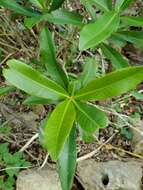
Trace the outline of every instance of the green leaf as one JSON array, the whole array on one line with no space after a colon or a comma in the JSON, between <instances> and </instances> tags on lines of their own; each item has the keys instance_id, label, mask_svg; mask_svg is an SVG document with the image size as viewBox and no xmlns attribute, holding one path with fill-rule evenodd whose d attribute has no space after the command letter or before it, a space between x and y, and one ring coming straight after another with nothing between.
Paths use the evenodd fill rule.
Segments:
<instances>
[{"instance_id":1,"label":"green leaf","mask_svg":"<svg viewBox=\"0 0 143 190\"><path fill-rule=\"evenodd\" d=\"M16 88L11 86L8 86L4 87L0 87L0 96L2 96L9 93L10 92L14 91L15 89Z\"/></svg>"},{"instance_id":2,"label":"green leaf","mask_svg":"<svg viewBox=\"0 0 143 190\"><path fill-rule=\"evenodd\" d=\"M83 26L82 19L83 19L82 16L75 12L76 11L71 12L64 10L57 10L55 11L54 11L50 13L44 14L36 17L28 18L25 19L24 23L27 28L31 28L35 25L43 21L47 21L51 23L58 24L70 24L78 26Z\"/></svg>"},{"instance_id":3,"label":"green leaf","mask_svg":"<svg viewBox=\"0 0 143 190\"><path fill-rule=\"evenodd\" d=\"M52 3L52 5L50 9L53 10L55 10L59 8L60 6L61 8L61 6L64 2L66 0L53 0Z\"/></svg>"},{"instance_id":4,"label":"green leaf","mask_svg":"<svg viewBox=\"0 0 143 190\"><path fill-rule=\"evenodd\" d=\"M130 66L129 65L129 64L126 58L124 58L122 54L120 54L117 50L106 44L101 44L101 48L103 53L106 57L108 59L112 62L111 63L115 69L120 69L126 67Z\"/></svg>"},{"instance_id":5,"label":"green leaf","mask_svg":"<svg viewBox=\"0 0 143 190\"><path fill-rule=\"evenodd\" d=\"M24 91L33 96L39 97L47 99L51 99L56 101L68 97L68 95L66 91L60 86L53 81L47 78L31 67L23 63L23 62L13 59L7 62L10 69L4 69L4 73L3 71L5 77L10 83Z\"/></svg>"},{"instance_id":6,"label":"green leaf","mask_svg":"<svg viewBox=\"0 0 143 190\"><path fill-rule=\"evenodd\" d=\"M94 22L96 19L96 14L95 10L92 5L93 3L90 1L85 0L81 0L79 1L83 4L87 11L90 15Z\"/></svg>"},{"instance_id":7,"label":"green leaf","mask_svg":"<svg viewBox=\"0 0 143 190\"><path fill-rule=\"evenodd\" d=\"M56 59L56 55L54 43L52 39L52 36L48 28L44 28L41 33L40 36L40 47L41 63L45 65L47 72L48 75L54 80L63 86L67 86L68 81L67 77L65 73L58 63L57 63Z\"/></svg>"},{"instance_id":8,"label":"green leaf","mask_svg":"<svg viewBox=\"0 0 143 190\"><path fill-rule=\"evenodd\" d=\"M134 44L140 47L141 48L143 48L143 32L141 31L124 31L120 32L113 34L118 38L122 40L124 40Z\"/></svg>"},{"instance_id":9,"label":"green leaf","mask_svg":"<svg viewBox=\"0 0 143 190\"><path fill-rule=\"evenodd\" d=\"M41 9L43 8L42 2L41 4L39 0L29 0L33 5Z\"/></svg>"},{"instance_id":10,"label":"green leaf","mask_svg":"<svg viewBox=\"0 0 143 190\"><path fill-rule=\"evenodd\" d=\"M143 16L136 16L138 17L132 16L124 16L120 18L122 19L121 20L123 23L124 24L127 26L134 26L139 27L143 27Z\"/></svg>"},{"instance_id":11,"label":"green leaf","mask_svg":"<svg viewBox=\"0 0 143 190\"><path fill-rule=\"evenodd\" d=\"M61 9L62 10L58 10L51 12L51 19L49 19L49 22L51 22L55 24L70 24L79 26L83 26L82 19L84 18L76 12L75 11L71 11L71 12Z\"/></svg>"},{"instance_id":12,"label":"green leaf","mask_svg":"<svg viewBox=\"0 0 143 190\"><path fill-rule=\"evenodd\" d=\"M76 145L76 127L73 127L69 136L66 142L58 160L58 172L60 177L62 188L64 190L71 190L72 185L74 176L75 175L76 163L77 156Z\"/></svg>"},{"instance_id":13,"label":"green leaf","mask_svg":"<svg viewBox=\"0 0 143 190\"><path fill-rule=\"evenodd\" d=\"M80 127L80 124L79 127L80 134L82 141L83 141L87 143L92 143L95 139L93 135L93 133L90 133L84 130Z\"/></svg>"},{"instance_id":14,"label":"green leaf","mask_svg":"<svg viewBox=\"0 0 143 190\"><path fill-rule=\"evenodd\" d=\"M38 14L33 12L31 8L31 10L28 10L17 3L16 1L12 0L0 0L0 6L2 6L11 10L19 14L21 14L27 16L37 16Z\"/></svg>"},{"instance_id":15,"label":"green leaf","mask_svg":"<svg viewBox=\"0 0 143 190\"><path fill-rule=\"evenodd\" d=\"M83 27L82 31L80 32L79 49L81 50L85 50L92 47L96 46L108 38L112 33L116 31L119 24L119 16L113 11L109 11L103 15L94 23L87 24L87 25Z\"/></svg>"},{"instance_id":16,"label":"green leaf","mask_svg":"<svg viewBox=\"0 0 143 190\"><path fill-rule=\"evenodd\" d=\"M108 124L108 119L105 113L100 110L97 108L95 106L84 103L74 101L75 105L76 106L78 111L77 112L77 117L76 119L79 124L81 128L89 133L93 133L94 132L98 129L101 128L105 128Z\"/></svg>"},{"instance_id":17,"label":"green leaf","mask_svg":"<svg viewBox=\"0 0 143 190\"><path fill-rule=\"evenodd\" d=\"M139 92L135 91L131 93L133 97L134 97L138 100L143 100L143 94Z\"/></svg>"},{"instance_id":18,"label":"green leaf","mask_svg":"<svg viewBox=\"0 0 143 190\"><path fill-rule=\"evenodd\" d=\"M109 1L112 1L110 0L92 0L93 3L98 7L104 11L109 11Z\"/></svg>"},{"instance_id":19,"label":"green leaf","mask_svg":"<svg viewBox=\"0 0 143 190\"><path fill-rule=\"evenodd\" d=\"M64 144L68 137L71 131L76 114L75 111L73 104L70 99L64 101L57 106L50 116L50 117L47 122L44 130L44 134L43 145L48 151L52 158L52 159L56 161L59 157L61 151L64 145Z\"/></svg>"},{"instance_id":20,"label":"green leaf","mask_svg":"<svg viewBox=\"0 0 143 190\"><path fill-rule=\"evenodd\" d=\"M27 98L23 103L29 105L42 104L46 105L47 104L52 104L56 102L53 102L53 100L41 98L33 96L31 96Z\"/></svg>"},{"instance_id":21,"label":"green leaf","mask_svg":"<svg viewBox=\"0 0 143 190\"><path fill-rule=\"evenodd\" d=\"M130 67L123 69L118 70L110 73L100 78L94 80L89 83L75 95L75 99L80 100L102 100L116 96L118 96L136 87L136 85L143 81L143 66L139 66L135 67Z\"/></svg>"},{"instance_id":22,"label":"green leaf","mask_svg":"<svg viewBox=\"0 0 143 190\"><path fill-rule=\"evenodd\" d=\"M130 131L127 127L123 127L122 129L121 127L121 135L125 137L126 137L127 140L132 140L133 139L133 135L132 131Z\"/></svg>"},{"instance_id":23,"label":"green leaf","mask_svg":"<svg viewBox=\"0 0 143 190\"><path fill-rule=\"evenodd\" d=\"M97 70L98 64L95 58L93 57L91 58L87 58L86 57L85 62L82 74L81 75L79 78L79 82L81 82L81 86L84 86L89 82L94 79L95 79L95 78L97 74Z\"/></svg>"},{"instance_id":24,"label":"green leaf","mask_svg":"<svg viewBox=\"0 0 143 190\"><path fill-rule=\"evenodd\" d=\"M115 6L116 10L122 11L126 9L126 7L127 9L129 5L134 1L136 0L116 0L116 2Z\"/></svg>"}]
</instances>

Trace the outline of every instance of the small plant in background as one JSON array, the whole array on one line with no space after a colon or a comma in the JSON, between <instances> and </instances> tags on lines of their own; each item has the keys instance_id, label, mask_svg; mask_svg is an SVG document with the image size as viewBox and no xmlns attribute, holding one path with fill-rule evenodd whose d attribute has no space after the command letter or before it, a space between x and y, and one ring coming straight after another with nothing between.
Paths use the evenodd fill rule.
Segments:
<instances>
[{"instance_id":1,"label":"small plant in background","mask_svg":"<svg viewBox=\"0 0 143 190\"><path fill-rule=\"evenodd\" d=\"M25 168L31 165L30 164L30 163L25 160L22 154L22 153L17 152L13 154L12 155L9 151L9 144L7 143L4 143L0 144L0 166L6 169L1 169L0 187L0 189L5 190L14 190L15 188L15 178L18 174L21 168Z\"/></svg>"},{"instance_id":2,"label":"small plant in background","mask_svg":"<svg viewBox=\"0 0 143 190\"><path fill-rule=\"evenodd\" d=\"M127 41L131 43L134 43L140 47L142 46L141 42L143 36L141 31L129 31L130 26L143 26L143 21L141 17L136 17L124 16L124 11L133 0L118 0L112 5L112 1L106 0L97 1L93 0L89 1L81 0L81 2L85 7L92 18L89 24L82 23L82 17L76 13L61 9L57 10L61 6L64 1L52 1L34 0L28 1L37 7L36 11L32 9L26 8L20 5L15 1L8 0L4 1L0 0L0 5L11 9L16 12L28 16L25 19L25 25L30 28L43 21L47 21L56 24L69 24L78 25L81 30L79 40L79 49L83 51L89 48L93 51L100 49L103 54L111 61L112 66L117 70L100 77L97 76L97 63L95 58L87 58L82 74L74 78L68 73L65 67L60 66L56 58L56 51L52 36L48 28L44 27L40 35L40 61L44 68L44 75L21 61L19 61L14 59L7 61L8 69L4 69L3 74L9 83L32 96L26 99L24 103L29 105L36 104L52 104L56 105L55 109L48 115L41 128L41 141L43 146L49 153L52 159L57 162L59 174L63 190L70 190L71 188L76 167L76 160L77 156L76 147L76 135L78 129L84 141L92 141L94 132L98 129L105 128L108 124L108 118L105 113L98 108L93 102L115 97L134 89L137 85L143 81L143 66L131 67L127 59L124 58L117 50L117 46L120 42L124 43ZM97 17L95 13L94 5L101 9L101 14ZM4 93L12 90L7 88L5 92L3 88ZM127 131L122 132L128 137Z\"/></svg>"}]
</instances>

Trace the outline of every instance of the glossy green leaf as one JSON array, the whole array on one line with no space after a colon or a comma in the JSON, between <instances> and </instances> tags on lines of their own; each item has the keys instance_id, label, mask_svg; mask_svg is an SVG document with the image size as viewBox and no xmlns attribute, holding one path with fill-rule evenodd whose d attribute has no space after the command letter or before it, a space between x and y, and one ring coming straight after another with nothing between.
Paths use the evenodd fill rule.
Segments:
<instances>
[{"instance_id":1,"label":"glossy green leaf","mask_svg":"<svg viewBox=\"0 0 143 190\"><path fill-rule=\"evenodd\" d=\"M51 12L51 19L49 19L49 22L51 22L55 24L70 24L79 26L83 26L82 19L84 18L76 12L74 11L68 11L61 9L62 10L58 10Z\"/></svg>"},{"instance_id":2,"label":"glossy green leaf","mask_svg":"<svg viewBox=\"0 0 143 190\"><path fill-rule=\"evenodd\" d=\"M102 16L94 23L87 24L87 25L83 27L82 31L80 32L79 49L81 50L85 50L92 47L96 46L108 38L112 33L116 31L119 24L119 17L115 12L111 11L106 13Z\"/></svg>"},{"instance_id":3,"label":"glossy green leaf","mask_svg":"<svg viewBox=\"0 0 143 190\"><path fill-rule=\"evenodd\" d=\"M120 69L126 67L130 66L129 65L128 61L127 59L123 57L124 56L117 51L117 50L106 44L102 44L101 47L103 53L106 57L108 59L112 62L111 63L115 69Z\"/></svg>"},{"instance_id":4,"label":"glossy green leaf","mask_svg":"<svg viewBox=\"0 0 143 190\"><path fill-rule=\"evenodd\" d=\"M53 102L53 100L41 98L33 96L31 96L27 98L23 103L29 105L43 104L45 105L48 104L52 104L56 102Z\"/></svg>"},{"instance_id":5,"label":"glossy green leaf","mask_svg":"<svg viewBox=\"0 0 143 190\"><path fill-rule=\"evenodd\" d=\"M138 17L134 16L125 16L121 17L121 19L122 23L126 25L127 26L132 26L143 27L143 16L136 16Z\"/></svg>"},{"instance_id":6,"label":"glossy green leaf","mask_svg":"<svg viewBox=\"0 0 143 190\"><path fill-rule=\"evenodd\" d=\"M65 87L67 85L68 81L67 77L65 73L61 67L57 62L56 57L56 53L54 43L52 39L52 36L48 28L44 28L41 33L40 36L40 59L42 64L45 65L47 72L48 75L54 80L60 84Z\"/></svg>"},{"instance_id":7,"label":"glossy green leaf","mask_svg":"<svg viewBox=\"0 0 143 190\"><path fill-rule=\"evenodd\" d=\"M52 0L52 4L50 9L53 10L55 10L59 8L60 6L61 8L61 6L64 2L66 0Z\"/></svg>"},{"instance_id":8,"label":"glossy green leaf","mask_svg":"<svg viewBox=\"0 0 143 190\"><path fill-rule=\"evenodd\" d=\"M105 128L108 124L108 119L106 115L106 114L97 108L95 106L84 103L78 102L74 101L76 102L74 102L76 107L78 111L77 112L77 117L76 119L79 124L81 128L89 133L96 132L94 131L100 128Z\"/></svg>"},{"instance_id":9,"label":"glossy green leaf","mask_svg":"<svg viewBox=\"0 0 143 190\"><path fill-rule=\"evenodd\" d=\"M97 62L95 58L94 57L92 58L86 58L85 60L84 69L83 67L83 72L82 72L80 77L79 77L78 81L81 85L80 86L82 87L92 80L95 79L95 78L97 74L98 63Z\"/></svg>"},{"instance_id":10,"label":"glossy green leaf","mask_svg":"<svg viewBox=\"0 0 143 190\"><path fill-rule=\"evenodd\" d=\"M76 146L76 127L73 127L69 136L68 139L67 139L63 149L58 160L58 172L60 177L62 188L62 190L71 190L71 188L73 183L73 179L75 174L76 164L77 155Z\"/></svg>"},{"instance_id":11,"label":"glossy green leaf","mask_svg":"<svg viewBox=\"0 0 143 190\"><path fill-rule=\"evenodd\" d=\"M23 62L12 59L13 60L8 61L8 67L9 65L10 69L5 69L4 72L3 71L5 77L10 83L31 95L47 99L51 99L57 101L57 100L66 98L68 96L66 91L60 86L53 81L47 78L31 67L23 63Z\"/></svg>"},{"instance_id":12,"label":"glossy green leaf","mask_svg":"<svg viewBox=\"0 0 143 190\"><path fill-rule=\"evenodd\" d=\"M11 10L19 14L25 15L28 16L36 16L38 15L31 10L29 10L25 8L20 5L14 0L0 0L0 6L2 6Z\"/></svg>"},{"instance_id":13,"label":"glossy green leaf","mask_svg":"<svg viewBox=\"0 0 143 190\"><path fill-rule=\"evenodd\" d=\"M122 31L124 32L119 32L114 34L116 37L122 40L129 41L127 42L133 43L141 48L143 48L143 32L141 31Z\"/></svg>"},{"instance_id":14,"label":"glossy green leaf","mask_svg":"<svg viewBox=\"0 0 143 190\"><path fill-rule=\"evenodd\" d=\"M109 3L108 5L109 1L112 1L110 0L92 0L93 3L98 7L104 11L109 11Z\"/></svg>"},{"instance_id":15,"label":"glossy green leaf","mask_svg":"<svg viewBox=\"0 0 143 190\"><path fill-rule=\"evenodd\" d=\"M129 5L134 1L136 0L116 0L115 8L118 10L122 11L126 9L126 7L127 9Z\"/></svg>"},{"instance_id":16,"label":"glossy green leaf","mask_svg":"<svg viewBox=\"0 0 143 190\"><path fill-rule=\"evenodd\" d=\"M58 24L70 24L80 26L80 27L83 26L82 19L82 15L81 17L78 13L74 12L70 12L65 10L57 10L50 13L47 13L42 15L36 16L38 17L26 18L24 22L24 23L27 28L31 28L35 25L43 21L47 21L51 23Z\"/></svg>"},{"instance_id":17,"label":"glossy green leaf","mask_svg":"<svg viewBox=\"0 0 143 190\"><path fill-rule=\"evenodd\" d=\"M58 159L65 142L67 139L71 131L75 118L76 114L75 111L74 106L71 100L69 99L70 100L66 100L59 104L58 105L55 109L50 116L50 117L47 122L44 130L44 134L43 145L48 151L53 160L57 161L56 160Z\"/></svg>"},{"instance_id":18,"label":"glossy green leaf","mask_svg":"<svg viewBox=\"0 0 143 190\"><path fill-rule=\"evenodd\" d=\"M9 93L10 92L14 91L15 89L16 88L11 86L8 86L4 87L0 87L0 96L2 96Z\"/></svg>"},{"instance_id":19,"label":"glossy green leaf","mask_svg":"<svg viewBox=\"0 0 143 190\"><path fill-rule=\"evenodd\" d=\"M136 85L143 81L143 66L140 66L136 67L130 67L123 69L118 70L110 73L106 75L105 76L94 80L89 83L75 95L75 99L82 100L103 100L108 98L112 98L112 97L121 95L123 93L127 92L132 89L136 87Z\"/></svg>"}]
</instances>

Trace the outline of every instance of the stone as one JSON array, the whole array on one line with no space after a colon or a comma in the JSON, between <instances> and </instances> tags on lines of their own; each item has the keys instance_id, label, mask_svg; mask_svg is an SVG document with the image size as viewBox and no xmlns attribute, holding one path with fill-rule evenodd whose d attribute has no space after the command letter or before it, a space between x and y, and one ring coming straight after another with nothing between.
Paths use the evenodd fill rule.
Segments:
<instances>
[{"instance_id":1,"label":"stone","mask_svg":"<svg viewBox=\"0 0 143 190\"><path fill-rule=\"evenodd\" d=\"M77 170L78 172L78 176L85 190L142 190L142 186L143 168L143 164L142 162L132 161L132 160L127 162L119 161L98 162L92 159L90 159L80 162L79 162Z\"/></svg>"},{"instance_id":2,"label":"stone","mask_svg":"<svg viewBox=\"0 0 143 190\"><path fill-rule=\"evenodd\" d=\"M138 119L137 121L136 119L136 125L135 125L137 130L133 129L131 129L133 134L132 145L133 152L136 154L138 154L142 156L143 156L143 120Z\"/></svg>"},{"instance_id":3,"label":"stone","mask_svg":"<svg viewBox=\"0 0 143 190\"><path fill-rule=\"evenodd\" d=\"M143 140L139 142L135 145L133 153L134 152L136 154L143 156Z\"/></svg>"},{"instance_id":4,"label":"stone","mask_svg":"<svg viewBox=\"0 0 143 190\"><path fill-rule=\"evenodd\" d=\"M55 169L53 169L50 167L46 166L45 168L38 170L40 169L31 169L23 171L19 174L17 181L17 185L16 190L62 190L61 187L58 175Z\"/></svg>"}]
</instances>

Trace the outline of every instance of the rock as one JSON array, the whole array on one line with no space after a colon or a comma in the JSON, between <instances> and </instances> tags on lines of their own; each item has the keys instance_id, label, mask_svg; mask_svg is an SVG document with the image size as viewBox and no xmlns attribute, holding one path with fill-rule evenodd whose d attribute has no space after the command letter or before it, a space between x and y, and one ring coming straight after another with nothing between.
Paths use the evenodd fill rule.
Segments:
<instances>
[{"instance_id":1,"label":"rock","mask_svg":"<svg viewBox=\"0 0 143 190\"><path fill-rule=\"evenodd\" d=\"M143 156L143 120L138 119L136 122L136 126L135 124L137 130L141 131L139 132L133 129L131 129L133 134L132 145L133 151L135 154L139 154L139 155Z\"/></svg>"},{"instance_id":2,"label":"rock","mask_svg":"<svg viewBox=\"0 0 143 190\"><path fill-rule=\"evenodd\" d=\"M85 190L141 190L142 182L143 167L143 163L138 162L134 161L123 162L121 161L98 162L95 161L91 159L89 160L85 160L78 164L78 174L80 180L81 180L83 187L84 185Z\"/></svg>"},{"instance_id":3,"label":"rock","mask_svg":"<svg viewBox=\"0 0 143 190\"><path fill-rule=\"evenodd\" d=\"M38 123L39 122L35 121L39 119L39 116L33 112L32 111L26 112L21 112L19 113L13 110L13 109L6 105L2 103L0 103L0 114L4 117L6 121L10 121L8 122L9 126L23 127L27 127L32 129L33 128L34 130L38 128Z\"/></svg>"},{"instance_id":4,"label":"rock","mask_svg":"<svg viewBox=\"0 0 143 190\"><path fill-rule=\"evenodd\" d=\"M134 153L139 155L143 156L143 140L139 142L135 145L134 149Z\"/></svg>"},{"instance_id":5,"label":"rock","mask_svg":"<svg viewBox=\"0 0 143 190\"><path fill-rule=\"evenodd\" d=\"M58 175L55 169L51 169L50 167L45 167L45 168L40 170L36 169L32 169L24 171L21 172L18 177L17 182L17 190L62 190L60 185L60 181L59 180Z\"/></svg>"}]
</instances>

